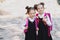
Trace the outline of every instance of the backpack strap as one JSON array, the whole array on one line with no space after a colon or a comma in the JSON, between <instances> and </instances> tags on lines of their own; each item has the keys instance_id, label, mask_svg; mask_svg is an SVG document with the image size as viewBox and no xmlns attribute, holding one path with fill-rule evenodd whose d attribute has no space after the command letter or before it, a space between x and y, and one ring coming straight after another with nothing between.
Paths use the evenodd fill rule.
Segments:
<instances>
[{"instance_id":1,"label":"backpack strap","mask_svg":"<svg viewBox=\"0 0 60 40\"><path fill-rule=\"evenodd\" d=\"M52 25L48 27L48 35L50 38L50 32L52 29ZM45 13L44 17L45 16L48 15L51 22L52 24L52 21L50 13Z\"/></svg>"},{"instance_id":2,"label":"backpack strap","mask_svg":"<svg viewBox=\"0 0 60 40\"><path fill-rule=\"evenodd\" d=\"M45 13L46 14L44 16L48 15L49 18L51 22L52 22L50 13Z\"/></svg>"},{"instance_id":3,"label":"backpack strap","mask_svg":"<svg viewBox=\"0 0 60 40\"><path fill-rule=\"evenodd\" d=\"M36 28L38 28L39 18L36 18L35 20L35 24Z\"/></svg>"}]
</instances>

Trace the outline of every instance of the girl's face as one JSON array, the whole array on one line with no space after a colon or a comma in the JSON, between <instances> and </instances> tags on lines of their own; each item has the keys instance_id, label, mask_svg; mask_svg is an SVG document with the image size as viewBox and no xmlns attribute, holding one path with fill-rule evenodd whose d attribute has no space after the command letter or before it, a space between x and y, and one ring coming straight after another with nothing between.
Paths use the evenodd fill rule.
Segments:
<instances>
[{"instance_id":1,"label":"girl's face","mask_svg":"<svg viewBox=\"0 0 60 40\"><path fill-rule=\"evenodd\" d=\"M41 15L43 13L44 9L43 5L39 5L37 6L37 10Z\"/></svg>"},{"instance_id":2,"label":"girl's face","mask_svg":"<svg viewBox=\"0 0 60 40\"><path fill-rule=\"evenodd\" d=\"M30 10L29 15L28 13L29 17L33 18L35 15L35 10Z\"/></svg>"}]
</instances>

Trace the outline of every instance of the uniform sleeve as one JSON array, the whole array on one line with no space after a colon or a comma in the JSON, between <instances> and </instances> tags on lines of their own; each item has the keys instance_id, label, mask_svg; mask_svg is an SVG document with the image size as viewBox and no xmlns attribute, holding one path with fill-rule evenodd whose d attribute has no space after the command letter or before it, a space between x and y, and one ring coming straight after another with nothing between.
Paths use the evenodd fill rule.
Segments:
<instances>
[{"instance_id":1,"label":"uniform sleeve","mask_svg":"<svg viewBox=\"0 0 60 40\"><path fill-rule=\"evenodd\" d=\"M52 21L50 13L48 16L47 14L47 17L46 22L48 26L51 26L52 25Z\"/></svg>"},{"instance_id":2,"label":"uniform sleeve","mask_svg":"<svg viewBox=\"0 0 60 40\"><path fill-rule=\"evenodd\" d=\"M25 23L25 27L29 26L28 25L28 18L26 18Z\"/></svg>"}]
</instances>

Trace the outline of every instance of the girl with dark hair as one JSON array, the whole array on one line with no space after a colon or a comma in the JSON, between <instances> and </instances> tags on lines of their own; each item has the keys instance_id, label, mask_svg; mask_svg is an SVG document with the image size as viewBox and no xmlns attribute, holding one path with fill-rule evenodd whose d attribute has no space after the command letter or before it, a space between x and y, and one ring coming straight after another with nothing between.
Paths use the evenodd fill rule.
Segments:
<instances>
[{"instance_id":1,"label":"girl with dark hair","mask_svg":"<svg viewBox=\"0 0 60 40\"><path fill-rule=\"evenodd\" d=\"M38 20L39 18L38 27L39 28L38 35L38 40L52 40L52 38L50 32L52 29L52 21L50 13L48 13L44 12L44 8L45 10L44 5L46 5L42 2L38 4L35 6L35 8L38 12Z\"/></svg>"},{"instance_id":2,"label":"girl with dark hair","mask_svg":"<svg viewBox=\"0 0 60 40\"><path fill-rule=\"evenodd\" d=\"M35 11L33 7L27 7L29 6L26 7L27 11L26 14L28 14L28 17L26 19L25 30L24 29L25 35L25 40L36 40L36 29L37 27L35 25Z\"/></svg>"}]
</instances>

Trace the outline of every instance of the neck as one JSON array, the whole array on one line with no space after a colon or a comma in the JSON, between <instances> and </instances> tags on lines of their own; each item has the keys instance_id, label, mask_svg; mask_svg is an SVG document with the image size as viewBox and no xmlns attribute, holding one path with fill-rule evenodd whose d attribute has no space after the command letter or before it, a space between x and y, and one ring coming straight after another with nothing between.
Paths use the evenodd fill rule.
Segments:
<instances>
[{"instance_id":1,"label":"neck","mask_svg":"<svg viewBox=\"0 0 60 40\"><path fill-rule=\"evenodd\" d=\"M32 19L33 19L33 17L29 17Z\"/></svg>"},{"instance_id":2,"label":"neck","mask_svg":"<svg viewBox=\"0 0 60 40\"><path fill-rule=\"evenodd\" d=\"M40 12L42 13L38 13L41 15L45 12Z\"/></svg>"},{"instance_id":3,"label":"neck","mask_svg":"<svg viewBox=\"0 0 60 40\"><path fill-rule=\"evenodd\" d=\"M41 15L44 13L39 13Z\"/></svg>"}]
</instances>

